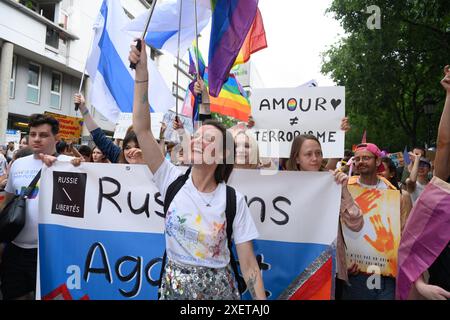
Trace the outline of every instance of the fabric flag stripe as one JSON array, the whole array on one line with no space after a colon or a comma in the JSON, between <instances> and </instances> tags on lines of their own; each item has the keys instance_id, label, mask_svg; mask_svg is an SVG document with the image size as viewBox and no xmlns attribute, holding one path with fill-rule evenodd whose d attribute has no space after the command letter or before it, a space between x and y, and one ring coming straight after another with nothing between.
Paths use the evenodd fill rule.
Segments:
<instances>
[{"instance_id":1,"label":"fabric flag stripe","mask_svg":"<svg viewBox=\"0 0 450 320\"><path fill-rule=\"evenodd\" d=\"M229 116L243 121L247 121L251 110L250 104L245 92L240 84L237 80L234 75L230 74L222 88L218 97L210 96L210 110L213 112ZM197 53L198 57L200 74L203 78L206 87L209 87L209 81L208 68L205 67L204 61L200 52L194 44L192 49ZM198 109L196 105L195 97L193 96L186 96L182 114L193 118L193 112ZM191 74L196 74L194 59L196 58L189 49L190 65L189 69ZM189 92L193 93L193 85L191 83ZM187 105L190 101L192 107L188 108Z\"/></svg>"},{"instance_id":2,"label":"fabric flag stripe","mask_svg":"<svg viewBox=\"0 0 450 320\"><path fill-rule=\"evenodd\" d=\"M250 58L251 54L259 51L267 47L267 43L265 30L261 13L258 8L256 15L250 30L247 36L235 62L233 66L240 64L246 63Z\"/></svg>"},{"instance_id":3,"label":"fabric flag stripe","mask_svg":"<svg viewBox=\"0 0 450 320\"><path fill-rule=\"evenodd\" d=\"M147 44L155 48L169 52L172 56L177 56L178 48L178 41L180 14L180 3L182 6L181 27L180 36L180 55L183 56L195 38L195 21L194 16L195 8L193 0L168 0L157 2L149 27L145 40ZM197 27L199 34L208 24L211 17L211 8L209 0L197 0ZM146 23L148 19L149 12L146 12L128 23L124 28L125 31L131 32L133 36L141 37Z\"/></svg>"},{"instance_id":4,"label":"fabric flag stripe","mask_svg":"<svg viewBox=\"0 0 450 320\"><path fill-rule=\"evenodd\" d=\"M132 110L134 83L133 79L129 72L123 64L121 59L114 46L105 27L98 46L102 47L98 69L102 75L105 82L116 102L122 112L132 112ZM105 20L105 26L108 22L108 8L106 3L104 2L101 9L101 13ZM116 80L120 78L120 82Z\"/></svg>"},{"instance_id":5,"label":"fabric flag stripe","mask_svg":"<svg viewBox=\"0 0 450 320\"><path fill-rule=\"evenodd\" d=\"M251 111L250 103L246 97L242 96L238 86L238 82L231 74L227 81L224 85L218 97L210 96L210 107L211 111L232 117L243 121L247 121ZM209 86L209 76L208 72L209 70L208 68L204 75L204 80L206 85Z\"/></svg>"},{"instance_id":6,"label":"fabric flag stripe","mask_svg":"<svg viewBox=\"0 0 450 320\"><path fill-rule=\"evenodd\" d=\"M448 244L450 240L449 232L450 228L450 212L448 209L450 206L450 185L437 177L433 177L420 196L411 212L403 232L398 253L398 270L396 295L398 299L406 300L412 285L422 273L426 271Z\"/></svg>"},{"instance_id":7,"label":"fabric flag stripe","mask_svg":"<svg viewBox=\"0 0 450 320\"><path fill-rule=\"evenodd\" d=\"M330 294L332 286L332 260L330 257L327 262L310 277L289 300L330 300Z\"/></svg>"},{"instance_id":8,"label":"fabric flag stripe","mask_svg":"<svg viewBox=\"0 0 450 320\"><path fill-rule=\"evenodd\" d=\"M129 21L118 1L104 0L101 5L99 14L94 25L94 38L91 52L87 61L87 70L92 80L91 103L96 109L112 122L116 122L121 113L131 113L134 93L134 75L128 67L129 46L133 38L120 29ZM149 100L152 112L165 112L174 105L174 98L161 75L151 59L148 60L149 75Z\"/></svg>"},{"instance_id":9,"label":"fabric flag stripe","mask_svg":"<svg viewBox=\"0 0 450 320\"><path fill-rule=\"evenodd\" d=\"M403 152L403 156L404 162L405 165L409 165L411 162L408 152L408 148L406 145L405 148Z\"/></svg>"},{"instance_id":10,"label":"fabric flag stripe","mask_svg":"<svg viewBox=\"0 0 450 320\"><path fill-rule=\"evenodd\" d=\"M196 62L194 62L194 58L199 64L199 70L201 78L203 78L205 73L206 67L204 60L200 52L196 46L194 43L191 49L189 49L189 59L190 63L189 68L189 73L192 75L196 75ZM194 55L193 53L192 51L194 51Z\"/></svg>"},{"instance_id":11,"label":"fabric flag stripe","mask_svg":"<svg viewBox=\"0 0 450 320\"><path fill-rule=\"evenodd\" d=\"M173 30L175 31L169 31L163 32L165 31L157 32L148 32L146 38L146 42L152 45L153 47L158 48L162 48L164 44L165 43L172 37L176 34L177 34L177 31Z\"/></svg>"},{"instance_id":12,"label":"fabric flag stripe","mask_svg":"<svg viewBox=\"0 0 450 320\"><path fill-rule=\"evenodd\" d=\"M368 143L366 142L367 140L367 132L365 129L362 137L361 143Z\"/></svg>"},{"instance_id":13,"label":"fabric flag stripe","mask_svg":"<svg viewBox=\"0 0 450 320\"><path fill-rule=\"evenodd\" d=\"M257 0L226 0L218 1L213 6L213 12L209 54L210 82L209 92L211 96L217 97L223 85L228 78L229 72L239 52L253 22L256 13L258 2Z\"/></svg>"}]
</instances>

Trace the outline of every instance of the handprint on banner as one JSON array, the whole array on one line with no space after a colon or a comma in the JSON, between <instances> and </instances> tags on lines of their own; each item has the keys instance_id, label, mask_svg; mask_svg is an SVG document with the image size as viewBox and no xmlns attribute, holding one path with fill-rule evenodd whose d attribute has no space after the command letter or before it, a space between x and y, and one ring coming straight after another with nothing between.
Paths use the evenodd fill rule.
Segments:
<instances>
[{"instance_id":1,"label":"handprint on banner","mask_svg":"<svg viewBox=\"0 0 450 320\"><path fill-rule=\"evenodd\" d=\"M370 244L371 244L374 249L381 253L387 253L394 249L394 236L392 230L391 222L390 217L387 218L389 226L389 230L387 230L383 223L381 219L381 215L378 213L370 217L370 221L374 227L376 235L376 240L372 240L368 235L364 235L364 239Z\"/></svg>"},{"instance_id":2,"label":"handprint on banner","mask_svg":"<svg viewBox=\"0 0 450 320\"><path fill-rule=\"evenodd\" d=\"M356 204L357 203L361 210L363 214L365 214L369 212L373 209L377 207L378 205L374 202L382 196L382 192L380 190L376 189L371 189L365 191L355 199Z\"/></svg>"}]
</instances>

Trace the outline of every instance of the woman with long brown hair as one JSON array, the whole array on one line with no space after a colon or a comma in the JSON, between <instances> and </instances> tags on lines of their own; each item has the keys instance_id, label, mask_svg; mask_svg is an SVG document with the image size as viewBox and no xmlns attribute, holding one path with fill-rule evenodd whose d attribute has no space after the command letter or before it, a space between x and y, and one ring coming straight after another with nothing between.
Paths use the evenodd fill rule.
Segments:
<instances>
[{"instance_id":1,"label":"woman with long brown hair","mask_svg":"<svg viewBox=\"0 0 450 320\"><path fill-rule=\"evenodd\" d=\"M136 65L135 87L133 109L133 126L146 163L154 176L153 180L165 199L165 230L167 262L162 271L160 294L161 299L239 299L239 293L232 272L232 253L230 249L231 238L230 231L232 231L242 273L248 289L254 299L265 299L265 293L260 270L253 249L252 240L259 236L244 197L226 184L233 168L234 142L222 124L215 121L207 121L198 129L190 143L185 145L184 153L193 165L185 174L165 158L151 130L151 118L149 113L147 56L145 42L140 40L143 45L141 52L133 45L130 54L129 60ZM234 223L228 223L230 210L234 215ZM231 205L235 210L229 209Z\"/></svg>"},{"instance_id":2,"label":"woman with long brown hair","mask_svg":"<svg viewBox=\"0 0 450 320\"><path fill-rule=\"evenodd\" d=\"M337 183L342 185L342 191L338 235L336 248L337 264L337 291L342 285L341 281L348 282L348 277L344 239L343 236L341 223L343 222L350 230L357 232L362 229L364 222L361 210L354 201L347 187L348 175L338 170L332 171ZM312 135L299 135L294 140L291 149L290 156L286 163L287 170L296 171L327 171L323 165L323 155L321 145L318 139ZM339 292L335 295L339 296Z\"/></svg>"}]
</instances>

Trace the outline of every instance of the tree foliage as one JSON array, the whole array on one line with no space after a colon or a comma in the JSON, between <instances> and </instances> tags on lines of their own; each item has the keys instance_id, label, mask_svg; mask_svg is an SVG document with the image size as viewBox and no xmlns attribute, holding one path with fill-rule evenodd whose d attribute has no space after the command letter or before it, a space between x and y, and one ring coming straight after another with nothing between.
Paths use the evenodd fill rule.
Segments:
<instances>
[{"instance_id":1,"label":"tree foliage","mask_svg":"<svg viewBox=\"0 0 450 320\"><path fill-rule=\"evenodd\" d=\"M407 145L425 144L428 139L428 120L432 127L432 140L435 140L436 128L445 97L438 81L442 78L443 65L450 64L450 7L447 0L408 0L404 1L374 0L369 1L359 0L334 0L328 12L333 14L346 32L346 36L324 53L322 73L329 74L337 84L346 87L346 107L353 129L348 135L347 147L360 142L364 130L367 129L367 139L391 151L400 151ZM377 5L381 11L381 28L371 30L366 23L374 12L367 12L367 8L372 5ZM425 115L423 106L431 99L436 105L435 113L431 116Z\"/></svg>"}]
</instances>

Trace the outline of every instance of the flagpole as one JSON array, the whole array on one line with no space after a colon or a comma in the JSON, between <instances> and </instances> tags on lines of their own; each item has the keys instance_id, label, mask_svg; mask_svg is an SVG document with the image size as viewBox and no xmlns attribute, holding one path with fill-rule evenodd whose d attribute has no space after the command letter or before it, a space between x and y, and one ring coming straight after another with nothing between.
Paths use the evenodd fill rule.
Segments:
<instances>
[{"instance_id":1,"label":"flagpole","mask_svg":"<svg viewBox=\"0 0 450 320\"><path fill-rule=\"evenodd\" d=\"M177 61L176 80L176 118L178 118L179 100L178 96L179 88L179 73L180 53L181 30L182 12L182 6L183 0L180 0L180 6L179 21L178 36Z\"/></svg>"},{"instance_id":2,"label":"flagpole","mask_svg":"<svg viewBox=\"0 0 450 320\"><path fill-rule=\"evenodd\" d=\"M194 4L195 20L195 42L196 48L195 52L196 58L196 67L197 77L200 78L201 78L199 68L199 57L198 50L199 52L198 39L198 25L197 6L197 0L194 0Z\"/></svg>"},{"instance_id":3,"label":"flagpole","mask_svg":"<svg viewBox=\"0 0 450 320\"><path fill-rule=\"evenodd\" d=\"M84 82L87 65L88 60L91 53L93 43L94 39L93 39L92 39L90 43L90 48L89 46L88 54L85 60L84 67L82 73L82 77L80 83L78 94L81 94L82 89ZM80 103L75 103L75 111L78 111L79 109ZM95 36L95 32L94 34L94 38Z\"/></svg>"},{"instance_id":4,"label":"flagpole","mask_svg":"<svg viewBox=\"0 0 450 320\"><path fill-rule=\"evenodd\" d=\"M151 5L150 12L148 19L146 22L146 25L142 34L142 36L137 42L136 47L140 52L142 48L141 38L142 40L143 38L145 42L145 36L147 32L152 16L156 5L157 0L153 0ZM130 63L130 68L132 69L136 69L136 64L134 63Z\"/></svg>"},{"instance_id":5,"label":"flagpole","mask_svg":"<svg viewBox=\"0 0 450 320\"><path fill-rule=\"evenodd\" d=\"M82 77L80 83L78 94L81 94L81 91L83 86L85 75L87 60L86 58L86 60L82 74ZM79 109L80 103L75 103L75 111L78 111Z\"/></svg>"}]
</instances>

